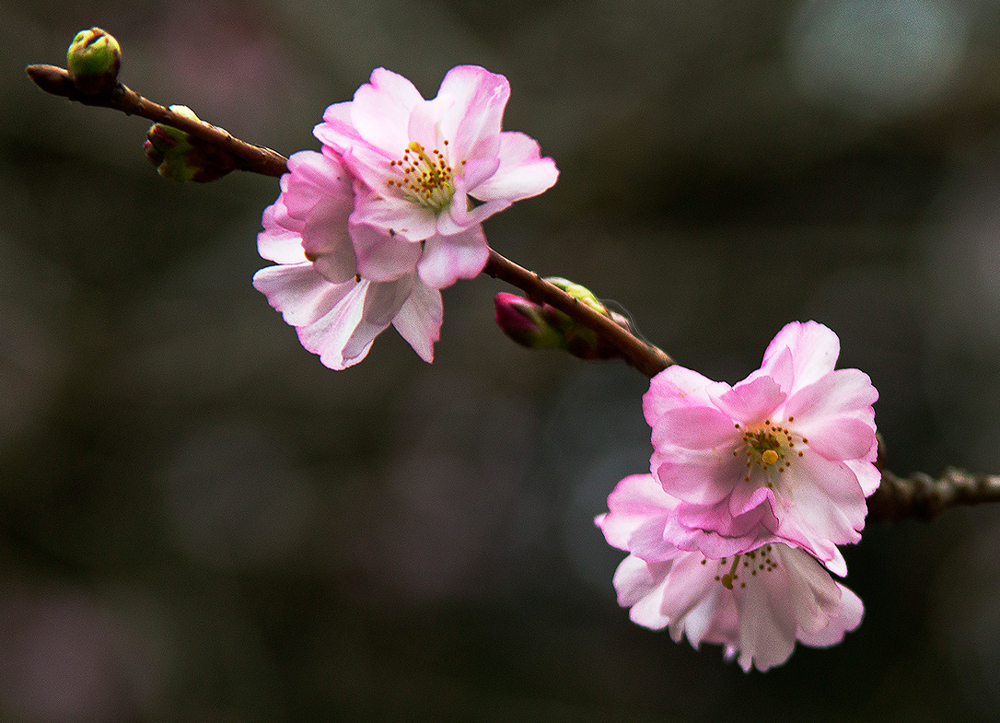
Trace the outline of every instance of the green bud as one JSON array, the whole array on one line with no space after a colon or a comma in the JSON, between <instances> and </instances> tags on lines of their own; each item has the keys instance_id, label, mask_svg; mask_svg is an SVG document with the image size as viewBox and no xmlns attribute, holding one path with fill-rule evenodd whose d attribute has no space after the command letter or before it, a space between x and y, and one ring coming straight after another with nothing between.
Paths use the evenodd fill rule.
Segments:
<instances>
[{"instance_id":1,"label":"green bud","mask_svg":"<svg viewBox=\"0 0 1000 723\"><path fill-rule=\"evenodd\" d=\"M186 132L163 123L156 123L149 128L144 148L147 157L157 169L160 175L171 180L205 182L216 180L236 169L235 159L229 154L212 144L192 136ZM195 113L185 106L177 105L169 107L171 111L191 120L199 120Z\"/></svg>"},{"instance_id":2,"label":"green bud","mask_svg":"<svg viewBox=\"0 0 1000 723\"><path fill-rule=\"evenodd\" d=\"M546 317L550 324L559 330L565 340L565 348L573 355L586 360L612 359L620 357L620 353L592 330L574 321L566 314L551 307L546 307L547 312ZM619 314L611 312L588 288L560 277L551 277L546 280L573 298L627 330L631 330L628 320Z\"/></svg>"},{"instance_id":3,"label":"green bud","mask_svg":"<svg viewBox=\"0 0 1000 723\"><path fill-rule=\"evenodd\" d=\"M121 63L121 49L115 38L100 28L94 27L88 30L79 31L67 51L67 68L77 90L84 94L91 95L110 92L117 86L117 78Z\"/></svg>"},{"instance_id":4,"label":"green bud","mask_svg":"<svg viewBox=\"0 0 1000 723\"><path fill-rule=\"evenodd\" d=\"M607 316L608 312L606 308L590 290L581 285L560 277L551 277L544 279L566 293L573 298L583 303L595 311Z\"/></svg>"}]
</instances>

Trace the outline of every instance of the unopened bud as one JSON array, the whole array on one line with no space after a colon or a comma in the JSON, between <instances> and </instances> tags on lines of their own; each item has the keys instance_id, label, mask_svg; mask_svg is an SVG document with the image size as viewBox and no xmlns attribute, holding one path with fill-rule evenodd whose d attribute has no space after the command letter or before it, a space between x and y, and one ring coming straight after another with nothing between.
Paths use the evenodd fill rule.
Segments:
<instances>
[{"instance_id":1,"label":"unopened bud","mask_svg":"<svg viewBox=\"0 0 1000 723\"><path fill-rule=\"evenodd\" d=\"M144 148L147 157L157 169L160 175L171 180L205 182L214 181L236 169L235 159L229 154L212 144L192 136L186 132L163 123L156 123L149 128ZM176 105L169 107L171 111L191 120L198 120L196 114L185 106Z\"/></svg>"},{"instance_id":2,"label":"unopened bud","mask_svg":"<svg viewBox=\"0 0 1000 723\"><path fill-rule=\"evenodd\" d=\"M67 51L67 68L77 90L89 96L109 92L117 86L117 78L121 63L121 49L116 39L105 31L96 27L78 32Z\"/></svg>"},{"instance_id":3,"label":"unopened bud","mask_svg":"<svg viewBox=\"0 0 1000 723\"><path fill-rule=\"evenodd\" d=\"M529 348L549 348L562 349L579 358L590 360L601 360L619 358L621 352L590 328L573 320L570 316L548 304L535 302L510 293L500 293L495 297L496 319L499 326L514 341ZM629 331L631 326L624 317L607 309L594 294L584 287L560 278L546 279L581 303L608 318Z\"/></svg>"},{"instance_id":4,"label":"unopened bud","mask_svg":"<svg viewBox=\"0 0 1000 723\"><path fill-rule=\"evenodd\" d=\"M564 313L551 307L546 307L548 312L546 316L550 323L559 330L564 339L565 348L576 357L588 360L602 360L618 358L621 356L617 348L613 346L591 329L577 322ZM630 330L629 322L621 315L610 311L588 288L560 277L551 277L546 280L592 310L608 318L625 329Z\"/></svg>"},{"instance_id":5,"label":"unopened bud","mask_svg":"<svg viewBox=\"0 0 1000 723\"><path fill-rule=\"evenodd\" d=\"M581 285L560 277L551 277L544 279L563 291L573 298L585 304L595 311L604 315L608 315L607 309L590 290Z\"/></svg>"},{"instance_id":6,"label":"unopened bud","mask_svg":"<svg viewBox=\"0 0 1000 723\"><path fill-rule=\"evenodd\" d=\"M520 345L530 348L566 348L565 338L560 331L552 326L547 317L552 308L537 304L514 294L500 293L495 296L496 321L505 334Z\"/></svg>"}]
</instances>

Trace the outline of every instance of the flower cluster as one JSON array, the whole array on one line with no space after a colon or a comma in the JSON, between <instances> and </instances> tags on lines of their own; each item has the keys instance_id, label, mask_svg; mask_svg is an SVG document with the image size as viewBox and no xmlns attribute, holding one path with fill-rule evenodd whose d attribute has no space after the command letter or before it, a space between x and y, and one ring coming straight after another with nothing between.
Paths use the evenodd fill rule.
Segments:
<instances>
[{"instance_id":1,"label":"flower cluster","mask_svg":"<svg viewBox=\"0 0 1000 723\"><path fill-rule=\"evenodd\" d=\"M501 131L502 116L510 91L506 78L475 66L458 66L447 73L435 99L425 100L409 80L382 68L376 69L351 101L330 105L313 133L322 143L322 152L302 151L291 156L278 200L265 210L258 245L261 256L278 263L255 274L254 285L297 331L302 344L330 368L342 369L362 361L379 333L392 324L422 358L430 362L443 318L441 289L482 272L489 253L481 222L516 201L536 195L554 185L558 172L552 159L541 157L537 142L522 133Z\"/></svg>"},{"instance_id":2,"label":"flower cluster","mask_svg":"<svg viewBox=\"0 0 1000 723\"><path fill-rule=\"evenodd\" d=\"M813 321L785 326L767 348L761 368L734 386L712 381L689 369L673 365L655 377L644 399L644 414L652 429L651 473L622 479L608 500L609 512L596 518L609 543L630 553L613 579L621 605L630 607L633 621L656 630L667 626L676 641L684 634L696 648L703 641L720 644L747 672L753 666L762 671L787 660L796 640L812 646L831 646L859 624L864 608L855 594L831 578L829 571L843 577L847 567L837 545L859 541L867 509L865 500L879 485L873 404L878 396L867 375L855 369L835 370L840 341L830 329Z\"/></svg>"}]
</instances>

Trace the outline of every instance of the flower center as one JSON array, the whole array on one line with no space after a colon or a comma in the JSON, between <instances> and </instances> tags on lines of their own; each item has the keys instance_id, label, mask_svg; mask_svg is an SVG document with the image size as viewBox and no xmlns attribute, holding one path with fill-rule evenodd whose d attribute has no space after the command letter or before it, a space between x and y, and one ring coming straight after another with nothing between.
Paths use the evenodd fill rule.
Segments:
<instances>
[{"instance_id":1,"label":"flower center","mask_svg":"<svg viewBox=\"0 0 1000 723\"><path fill-rule=\"evenodd\" d=\"M719 582L728 590L733 590L735 585L745 589L748 579L778 569L777 557L773 555L773 546L769 544L755 550L734 556L730 562L729 557L711 561L718 564L718 574L713 578ZM700 564L707 565L710 561L706 559Z\"/></svg>"},{"instance_id":2,"label":"flower center","mask_svg":"<svg viewBox=\"0 0 1000 723\"><path fill-rule=\"evenodd\" d=\"M742 450L746 457L747 472L744 481L749 483L756 467L771 476L770 472L784 473L791 465L793 458L804 456L803 445L808 444L808 439L794 434L789 427L766 419L763 424L745 431L742 437L742 443L733 450L733 456L739 457ZM794 417L789 417L788 423L794 422ZM767 486L772 487L774 482L768 481ZM795 449L797 441L800 445L800 449ZM737 422L736 428L742 428Z\"/></svg>"},{"instance_id":3,"label":"flower center","mask_svg":"<svg viewBox=\"0 0 1000 723\"><path fill-rule=\"evenodd\" d=\"M398 172L398 177L388 179L388 186L400 189L407 198L414 202L438 212L448 205L454 193L454 172L443 152L436 148L428 151L420 143L413 141L408 146L399 160L390 161L390 167ZM448 145L448 140L443 140L444 147Z\"/></svg>"}]
</instances>

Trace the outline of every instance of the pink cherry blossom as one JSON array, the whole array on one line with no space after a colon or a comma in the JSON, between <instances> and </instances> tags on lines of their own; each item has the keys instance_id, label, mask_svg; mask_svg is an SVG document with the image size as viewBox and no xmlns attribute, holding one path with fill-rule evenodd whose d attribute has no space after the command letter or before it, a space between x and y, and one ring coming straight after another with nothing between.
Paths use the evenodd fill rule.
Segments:
<instances>
[{"instance_id":1,"label":"pink cherry blossom","mask_svg":"<svg viewBox=\"0 0 1000 723\"><path fill-rule=\"evenodd\" d=\"M867 375L855 369L833 370L839 353L839 339L829 328L814 322L785 325L766 350L761 368L734 386L710 380L689 369L673 365L655 377L644 399L645 416L652 429L651 471L666 492L680 500L666 536L680 548L717 558L747 551L763 543L779 541L807 550L839 575L846 569L835 545L859 541L867 509L865 498L876 490L881 476L874 464L877 452L873 407L877 394Z\"/></svg>"},{"instance_id":2,"label":"pink cherry blossom","mask_svg":"<svg viewBox=\"0 0 1000 723\"><path fill-rule=\"evenodd\" d=\"M348 222L354 206L353 179L336 157L305 150L289 157L289 172L281 177L281 193L274 204L265 209L258 244L260 255L279 264L262 269L254 277L253 284L297 331L303 347L320 356L321 363L333 369L343 369L359 362L366 356L376 336L392 324L422 358L431 362L434 342L438 339L443 314L440 290L427 286L415 271L423 253L420 246L406 242L374 227Z\"/></svg>"},{"instance_id":3,"label":"pink cherry blossom","mask_svg":"<svg viewBox=\"0 0 1000 723\"><path fill-rule=\"evenodd\" d=\"M702 642L722 645L727 660L735 658L747 673L752 666L762 672L787 661L797 641L813 647L827 647L840 642L847 631L854 630L861 622L864 607L856 594L832 578L829 573L807 552L777 542L714 560L697 551L682 551L663 539L664 526L682 503L666 493L649 474L624 478L608 498L609 512L595 519L610 544L631 553L619 566L613 580L621 606L629 608L633 622L656 630L667 627L677 643L684 635L697 650Z\"/></svg>"},{"instance_id":4,"label":"pink cherry blossom","mask_svg":"<svg viewBox=\"0 0 1000 723\"><path fill-rule=\"evenodd\" d=\"M438 289L478 274L487 262L488 248L480 224L487 217L521 199L537 195L555 184L558 172L551 158L541 158L538 143L522 133L501 131L502 115L511 90L506 78L476 66L459 66L448 71L435 98L426 101L409 80L383 68L376 69L350 101L328 106L322 123L313 130L328 155L339 155L354 177L356 197L351 222L377 228L411 243L426 245L416 270L425 285ZM358 252L358 264L363 270L368 260L364 252Z\"/></svg>"}]
</instances>

